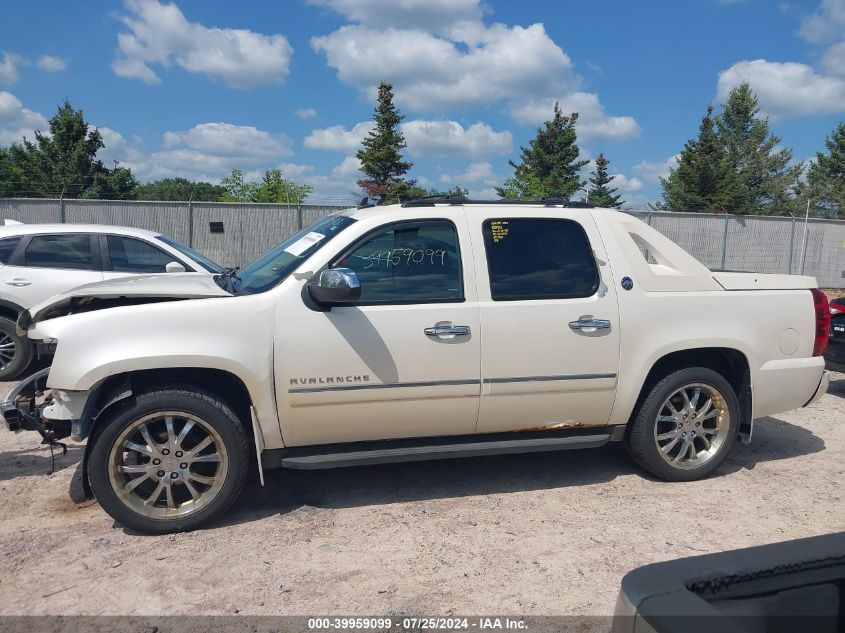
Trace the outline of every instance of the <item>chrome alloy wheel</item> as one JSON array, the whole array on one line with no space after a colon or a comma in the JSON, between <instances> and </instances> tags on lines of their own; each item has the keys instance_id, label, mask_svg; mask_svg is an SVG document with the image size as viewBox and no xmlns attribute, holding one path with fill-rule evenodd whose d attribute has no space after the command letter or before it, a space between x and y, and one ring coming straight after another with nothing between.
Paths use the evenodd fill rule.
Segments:
<instances>
[{"instance_id":1,"label":"chrome alloy wheel","mask_svg":"<svg viewBox=\"0 0 845 633\"><path fill-rule=\"evenodd\" d=\"M194 415L179 411L163 411L144 416L131 424L118 436L110 451L108 466L109 482L117 497L128 507L138 514L155 519L168 519L187 516L208 505L220 492L226 479L229 463L228 456L221 437L208 423Z\"/></svg>"},{"instance_id":2,"label":"chrome alloy wheel","mask_svg":"<svg viewBox=\"0 0 845 633\"><path fill-rule=\"evenodd\" d=\"M679 388L666 399L659 409L654 428L654 439L661 457L673 467L687 470L700 467L715 456L726 439L730 422L730 414L724 396L712 386L701 383L692 383Z\"/></svg>"},{"instance_id":3,"label":"chrome alloy wheel","mask_svg":"<svg viewBox=\"0 0 845 633\"><path fill-rule=\"evenodd\" d=\"M14 340L8 335L4 333L0 333L0 370L5 370L14 362L16 353L16 346Z\"/></svg>"}]
</instances>

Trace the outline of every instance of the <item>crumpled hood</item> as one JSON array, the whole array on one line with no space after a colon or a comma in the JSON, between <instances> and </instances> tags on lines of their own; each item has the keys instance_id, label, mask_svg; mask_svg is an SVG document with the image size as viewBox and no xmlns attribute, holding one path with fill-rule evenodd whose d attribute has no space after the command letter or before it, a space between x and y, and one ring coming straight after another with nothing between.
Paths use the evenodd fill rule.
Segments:
<instances>
[{"instance_id":1,"label":"crumpled hood","mask_svg":"<svg viewBox=\"0 0 845 633\"><path fill-rule=\"evenodd\" d=\"M86 284L56 295L22 313L18 321L18 329L22 334L37 322L61 316L105 308L164 301L233 296L217 285L212 275L204 273L162 273L125 277Z\"/></svg>"}]
</instances>

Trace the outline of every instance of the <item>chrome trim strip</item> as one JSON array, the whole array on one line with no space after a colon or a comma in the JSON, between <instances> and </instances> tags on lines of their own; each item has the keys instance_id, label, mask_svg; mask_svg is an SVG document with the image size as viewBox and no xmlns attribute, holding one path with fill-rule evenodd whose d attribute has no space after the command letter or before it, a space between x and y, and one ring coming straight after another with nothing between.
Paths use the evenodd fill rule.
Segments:
<instances>
[{"instance_id":1,"label":"chrome trim strip","mask_svg":"<svg viewBox=\"0 0 845 633\"><path fill-rule=\"evenodd\" d=\"M607 373L603 374L591 374L569 375L545 376L509 377L505 378L488 378L484 379L484 383L492 384L528 382L568 381L573 380L582 380L603 379L614 378L618 375L615 373Z\"/></svg>"},{"instance_id":2,"label":"chrome trim strip","mask_svg":"<svg viewBox=\"0 0 845 633\"><path fill-rule=\"evenodd\" d=\"M330 392L364 390L415 387L446 386L461 385L480 385L480 380L445 380L443 381L426 381L376 384L360 384L323 387L299 387L288 389L288 393L294 394L300 393Z\"/></svg>"},{"instance_id":3,"label":"chrome trim strip","mask_svg":"<svg viewBox=\"0 0 845 633\"><path fill-rule=\"evenodd\" d=\"M288 389L289 394L349 391L396 388L404 388L463 385L480 385L482 381L476 380L445 380L443 381L428 381L370 384L339 385L319 387L297 387ZM616 378L617 373L609 373L605 374L592 374L545 376L512 377L504 378L486 378L483 382L490 384L533 382L584 380Z\"/></svg>"}]
</instances>

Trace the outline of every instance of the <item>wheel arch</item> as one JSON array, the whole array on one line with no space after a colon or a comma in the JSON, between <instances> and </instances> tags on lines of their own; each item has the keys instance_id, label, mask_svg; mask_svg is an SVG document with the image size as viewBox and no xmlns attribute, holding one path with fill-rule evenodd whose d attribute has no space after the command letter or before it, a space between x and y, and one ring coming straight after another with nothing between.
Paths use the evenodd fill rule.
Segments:
<instances>
[{"instance_id":1,"label":"wheel arch","mask_svg":"<svg viewBox=\"0 0 845 633\"><path fill-rule=\"evenodd\" d=\"M674 371L691 367L706 367L720 374L730 383L736 394L740 404L740 417L739 434L742 441L746 443L750 441L752 432L752 398L750 365L747 357L742 351L727 347L700 347L674 351L666 354L655 361L644 380L628 420L630 429L630 423L636 415L643 402L657 382Z\"/></svg>"},{"instance_id":2,"label":"wheel arch","mask_svg":"<svg viewBox=\"0 0 845 633\"><path fill-rule=\"evenodd\" d=\"M13 302L4 299L0 299L0 317L9 319L15 323L20 313L24 311L23 307Z\"/></svg>"},{"instance_id":3,"label":"wheel arch","mask_svg":"<svg viewBox=\"0 0 845 633\"><path fill-rule=\"evenodd\" d=\"M136 395L156 387L180 387L213 394L221 399L234 412L250 439L255 440L251 408L253 404L248 388L242 379L233 373L224 370L201 367L182 367L128 371L110 376L95 387L88 399L78 427L74 429L74 439L79 440L89 437L83 456L82 473L82 487L87 498L93 497L88 478L88 461L99 427L98 420L115 409L132 403Z\"/></svg>"}]
</instances>

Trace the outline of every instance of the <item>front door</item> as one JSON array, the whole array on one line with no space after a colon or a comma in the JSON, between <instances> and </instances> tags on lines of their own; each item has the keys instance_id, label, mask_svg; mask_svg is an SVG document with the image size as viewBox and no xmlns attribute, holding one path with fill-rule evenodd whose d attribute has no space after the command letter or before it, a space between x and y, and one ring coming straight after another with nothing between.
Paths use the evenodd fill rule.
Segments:
<instances>
[{"instance_id":1,"label":"front door","mask_svg":"<svg viewBox=\"0 0 845 633\"><path fill-rule=\"evenodd\" d=\"M469 238L464 213L450 210L450 220L436 217L388 224L367 233L331 261L330 266L353 269L360 278L362 293L356 305L336 306L326 313L307 308L304 301L286 301L277 326L275 355L277 396L284 443L289 446L424 436L467 434L475 432L480 394L480 325L473 266L469 257Z\"/></svg>"},{"instance_id":2,"label":"front door","mask_svg":"<svg viewBox=\"0 0 845 633\"><path fill-rule=\"evenodd\" d=\"M476 255L482 327L482 371L483 385L478 428L479 433L580 428L607 424L616 393L620 338L617 300L612 275L595 222L589 212L560 209L498 209L494 207L474 209L470 227L473 243L485 252Z\"/></svg>"}]
</instances>

